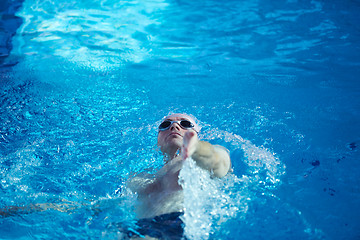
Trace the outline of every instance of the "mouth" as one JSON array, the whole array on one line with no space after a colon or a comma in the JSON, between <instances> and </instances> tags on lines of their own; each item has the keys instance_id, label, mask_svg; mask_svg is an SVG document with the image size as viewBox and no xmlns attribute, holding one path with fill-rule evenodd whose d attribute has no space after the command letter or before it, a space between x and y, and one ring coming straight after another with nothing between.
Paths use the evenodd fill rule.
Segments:
<instances>
[{"instance_id":1,"label":"mouth","mask_svg":"<svg viewBox=\"0 0 360 240\"><path fill-rule=\"evenodd\" d=\"M169 134L168 137L177 136L183 137L182 136L181 134L176 132L173 132Z\"/></svg>"}]
</instances>

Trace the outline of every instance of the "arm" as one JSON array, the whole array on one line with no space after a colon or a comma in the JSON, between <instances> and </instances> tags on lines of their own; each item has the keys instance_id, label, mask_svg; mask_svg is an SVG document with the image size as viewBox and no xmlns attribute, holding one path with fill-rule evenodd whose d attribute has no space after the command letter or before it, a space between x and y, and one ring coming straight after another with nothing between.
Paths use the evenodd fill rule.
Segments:
<instances>
[{"instance_id":1,"label":"arm","mask_svg":"<svg viewBox=\"0 0 360 240\"><path fill-rule=\"evenodd\" d=\"M230 157L227 149L221 146L217 145L213 145L208 142L204 141L199 141L197 135L194 131L187 131L184 136L184 141L182 149L182 153L183 159L190 157L192 157L195 162L202 168L207 170L213 172L216 177L223 177L229 172L231 165Z\"/></svg>"},{"instance_id":2,"label":"arm","mask_svg":"<svg viewBox=\"0 0 360 240\"><path fill-rule=\"evenodd\" d=\"M28 214L36 212L40 212L50 210L54 210L62 212L67 212L71 213L75 209L79 208L79 204L77 204L70 202L64 199L62 203L42 203L30 204L26 206L10 206L0 209L0 216L4 217L8 217L21 214Z\"/></svg>"},{"instance_id":3,"label":"arm","mask_svg":"<svg viewBox=\"0 0 360 240\"><path fill-rule=\"evenodd\" d=\"M29 213L42 211L42 208L38 206L35 204L31 204L27 206L10 206L0 209L0 216L5 217L9 217L14 215L23 214L27 214Z\"/></svg>"}]
</instances>

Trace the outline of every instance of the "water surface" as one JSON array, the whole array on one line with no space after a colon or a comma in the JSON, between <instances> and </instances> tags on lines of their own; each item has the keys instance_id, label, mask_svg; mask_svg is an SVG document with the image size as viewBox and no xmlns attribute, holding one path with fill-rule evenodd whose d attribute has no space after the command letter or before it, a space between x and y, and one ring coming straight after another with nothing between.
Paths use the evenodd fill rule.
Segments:
<instances>
[{"instance_id":1,"label":"water surface","mask_svg":"<svg viewBox=\"0 0 360 240\"><path fill-rule=\"evenodd\" d=\"M62 1L26 0L7 2L2 9L2 42L0 111L1 207L34 203L70 201L85 205L71 214L52 211L2 218L0 230L3 239L52 238L115 238L122 234L112 227L117 222L132 223L134 217L132 209L135 196L128 191L124 183L132 173L144 171L153 172L164 163L156 147L156 130L159 119L171 112L186 112L198 117L203 127L200 137L213 143L224 145L231 151L234 174L210 187L218 196L207 195L196 188L188 188L186 193L196 193L198 197L187 207L196 212L204 208L216 212L209 220L200 216L205 225L200 231L204 239L359 239L359 169L360 120L359 47L359 17L360 3L356 1L215 1L196 2L155 0L151 1ZM15 19L22 18L9 27L7 19ZM188 226L195 226L196 218L189 218ZM195 202L205 198L204 205L198 206ZM227 200L223 205L217 204L222 198Z\"/></svg>"}]
</instances>

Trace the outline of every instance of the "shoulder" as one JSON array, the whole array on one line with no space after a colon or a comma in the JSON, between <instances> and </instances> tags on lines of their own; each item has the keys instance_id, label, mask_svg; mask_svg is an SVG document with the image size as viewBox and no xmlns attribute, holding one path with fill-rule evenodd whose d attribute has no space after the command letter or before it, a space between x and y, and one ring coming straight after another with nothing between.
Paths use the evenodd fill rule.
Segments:
<instances>
[{"instance_id":1,"label":"shoulder","mask_svg":"<svg viewBox=\"0 0 360 240\"><path fill-rule=\"evenodd\" d=\"M143 189L148 185L154 182L154 176L148 173L146 173L142 172L128 179L127 185L132 191L137 192L141 191Z\"/></svg>"},{"instance_id":2,"label":"shoulder","mask_svg":"<svg viewBox=\"0 0 360 240\"><path fill-rule=\"evenodd\" d=\"M230 151L226 148L224 146L218 145L214 145L215 152L217 153L219 161L222 166L223 172L225 173L224 175L229 172L232 172L232 166L230 156Z\"/></svg>"},{"instance_id":3,"label":"shoulder","mask_svg":"<svg viewBox=\"0 0 360 240\"><path fill-rule=\"evenodd\" d=\"M221 159L227 162L230 162L230 151L226 148L220 145L214 145L214 149L217 154L218 154Z\"/></svg>"},{"instance_id":4,"label":"shoulder","mask_svg":"<svg viewBox=\"0 0 360 240\"><path fill-rule=\"evenodd\" d=\"M224 146L218 145L213 145L216 151L219 152L229 155L230 151L226 148Z\"/></svg>"}]
</instances>

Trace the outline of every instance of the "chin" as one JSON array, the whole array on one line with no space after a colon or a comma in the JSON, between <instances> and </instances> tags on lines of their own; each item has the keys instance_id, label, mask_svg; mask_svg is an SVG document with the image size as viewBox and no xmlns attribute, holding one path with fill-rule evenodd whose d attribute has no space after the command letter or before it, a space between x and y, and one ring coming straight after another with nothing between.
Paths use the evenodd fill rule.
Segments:
<instances>
[{"instance_id":1,"label":"chin","mask_svg":"<svg viewBox=\"0 0 360 240\"><path fill-rule=\"evenodd\" d=\"M183 142L182 139L176 138L174 138L170 140L167 145L167 148L179 148L181 147Z\"/></svg>"}]
</instances>

